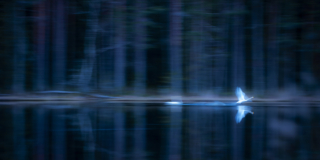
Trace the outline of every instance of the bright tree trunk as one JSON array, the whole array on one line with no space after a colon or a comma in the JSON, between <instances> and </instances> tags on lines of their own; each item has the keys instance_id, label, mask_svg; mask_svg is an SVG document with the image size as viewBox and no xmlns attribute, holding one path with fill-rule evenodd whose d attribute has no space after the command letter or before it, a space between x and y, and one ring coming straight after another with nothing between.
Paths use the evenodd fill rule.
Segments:
<instances>
[{"instance_id":1,"label":"bright tree trunk","mask_svg":"<svg viewBox=\"0 0 320 160\"><path fill-rule=\"evenodd\" d=\"M80 88L83 91L88 91L89 89L89 84L91 80L92 76L92 73L94 68L96 56L96 40L98 25L98 19L99 1L93 1L95 2L91 2L88 4L89 8L86 27L86 29L84 49L85 60L84 58L81 70L79 82Z\"/></svg>"},{"instance_id":2,"label":"bright tree trunk","mask_svg":"<svg viewBox=\"0 0 320 160\"><path fill-rule=\"evenodd\" d=\"M99 64L99 89L103 91L113 91L114 87L113 83L115 82L114 79L114 70L113 69L115 65L114 62L114 58L115 52L114 47L115 43L114 38L115 30L114 23L115 25L114 14L115 9L114 6L116 5L111 2L113 1L108 1L104 3L103 2L101 7L103 8L102 13L102 26L104 27L104 31L107 31L102 33L98 32L100 34L102 34L101 39L101 51L100 49L96 52L100 55L97 57Z\"/></svg>"},{"instance_id":3,"label":"bright tree trunk","mask_svg":"<svg viewBox=\"0 0 320 160\"><path fill-rule=\"evenodd\" d=\"M240 87L243 88L245 87L245 59L244 49L245 45L244 30L244 14L238 12L243 12L244 10L244 4L243 0L235 0L234 3L234 10L239 13L233 16L233 48L232 55L233 53L232 60L232 79L233 83L232 84L232 88Z\"/></svg>"}]
</instances>

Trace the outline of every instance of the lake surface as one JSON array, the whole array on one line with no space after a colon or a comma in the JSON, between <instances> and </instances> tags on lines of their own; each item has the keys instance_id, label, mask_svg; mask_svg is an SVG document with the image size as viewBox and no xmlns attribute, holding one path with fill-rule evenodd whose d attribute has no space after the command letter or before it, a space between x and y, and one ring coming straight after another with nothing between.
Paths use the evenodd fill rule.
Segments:
<instances>
[{"instance_id":1,"label":"lake surface","mask_svg":"<svg viewBox=\"0 0 320 160\"><path fill-rule=\"evenodd\" d=\"M86 103L82 104L14 104L0 105L0 159L11 160L11 159L24 160L34 159L39 160L93 160L97 159L116 160L166 160L202 160L220 159L233 160L256 160L261 159L265 160L286 159L293 160L320 159L320 104L314 103L299 103L247 104L248 109L255 114L248 113L237 123L237 117L240 113L237 107L213 106L168 106L158 103L151 104L137 103Z\"/></svg>"}]
</instances>

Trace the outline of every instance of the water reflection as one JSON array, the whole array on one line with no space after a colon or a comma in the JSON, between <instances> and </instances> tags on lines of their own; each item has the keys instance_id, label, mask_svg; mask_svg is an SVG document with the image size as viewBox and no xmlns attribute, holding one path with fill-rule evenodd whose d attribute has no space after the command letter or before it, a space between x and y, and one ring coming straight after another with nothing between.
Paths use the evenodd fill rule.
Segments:
<instances>
[{"instance_id":1,"label":"water reflection","mask_svg":"<svg viewBox=\"0 0 320 160\"><path fill-rule=\"evenodd\" d=\"M157 104L107 104L55 105L22 105L0 106L1 121L0 125L2 133L0 137L1 159L83 159L137 159L141 160L152 159L190 159L194 160L201 159L280 159L319 159L320 140L318 136L320 132L320 110L313 104L305 104L280 106L254 106L250 107L244 106L236 108L228 107L182 106L167 107ZM245 113L250 113L252 108L254 115ZM235 121L235 115L239 121Z\"/></svg>"},{"instance_id":2,"label":"water reflection","mask_svg":"<svg viewBox=\"0 0 320 160\"><path fill-rule=\"evenodd\" d=\"M250 113L253 114L253 111L252 113L250 107L242 105L238 105L240 106L237 106L237 109L238 111L235 118L237 123L240 123L242 119L246 116L246 114Z\"/></svg>"}]
</instances>

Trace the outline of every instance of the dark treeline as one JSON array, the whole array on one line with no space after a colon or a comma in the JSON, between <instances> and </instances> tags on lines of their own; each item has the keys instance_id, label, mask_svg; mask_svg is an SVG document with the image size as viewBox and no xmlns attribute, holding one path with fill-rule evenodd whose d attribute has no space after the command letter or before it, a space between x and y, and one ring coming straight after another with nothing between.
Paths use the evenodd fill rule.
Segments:
<instances>
[{"instance_id":1,"label":"dark treeline","mask_svg":"<svg viewBox=\"0 0 320 160\"><path fill-rule=\"evenodd\" d=\"M20 93L49 90L73 90L85 92L101 92L109 94L136 94L136 95L173 93L178 94L201 95L205 93L221 95L230 93L236 87L240 87L257 95L265 95L280 91L288 91L292 93L303 93L308 95L317 94L320 67L317 63L320 59L319 54L320 31L316 30L319 26L319 0L198 0L77 0L14 0L0 2L0 46L1 50L0 59L0 90L4 93Z\"/></svg>"}]
</instances>

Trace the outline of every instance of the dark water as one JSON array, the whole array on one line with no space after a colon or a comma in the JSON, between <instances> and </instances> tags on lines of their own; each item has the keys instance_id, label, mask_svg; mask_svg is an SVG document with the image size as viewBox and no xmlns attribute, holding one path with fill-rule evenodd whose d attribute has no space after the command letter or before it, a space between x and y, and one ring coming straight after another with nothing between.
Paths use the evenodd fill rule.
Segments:
<instances>
[{"instance_id":1,"label":"dark water","mask_svg":"<svg viewBox=\"0 0 320 160\"><path fill-rule=\"evenodd\" d=\"M162 160L167 159L174 160L227 159L234 160L263 159L267 160L282 159L297 160L314 159L320 159L320 104L301 103L295 104L251 105L251 110L255 114L247 114L240 123L236 123L237 107L218 107L198 106L170 107L159 104L127 104L101 103L93 104L70 104L66 105L56 104L33 104L0 105L0 159L9 160L13 159L22 160L34 159L39 160L83 160L105 159L126 160L130 159L137 160L151 159Z\"/></svg>"}]
</instances>

